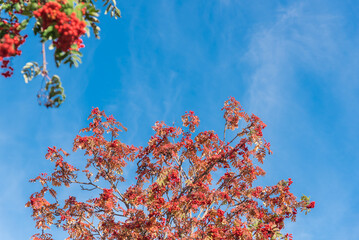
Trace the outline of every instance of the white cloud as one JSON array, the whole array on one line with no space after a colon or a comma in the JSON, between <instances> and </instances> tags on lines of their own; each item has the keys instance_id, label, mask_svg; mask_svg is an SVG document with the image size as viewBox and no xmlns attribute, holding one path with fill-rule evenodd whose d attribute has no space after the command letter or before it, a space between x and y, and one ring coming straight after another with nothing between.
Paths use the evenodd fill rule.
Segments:
<instances>
[{"instance_id":1,"label":"white cloud","mask_svg":"<svg viewBox=\"0 0 359 240\"><path fill-rule=\"evenodd\" d=\"M273 24L261 26L253 35L249 50L244 60L250 62L255 69L250 80L250 88L249 95L251 107L261 111L269 112L274 110L279 111L277 108L289 103L289 96L295 87L295 83L298 79L296 73L302 66L305 70L326 71L331 66L333 66L340 52L337 40L338 38L337 33L339 17L324 13L315 13L308 11L309 6L303 4L294 4L287 8L278 10L278 20Z\"/></svg>"},{"instance_id":2,"label":"white cloud","mask_svg":"<svg viewBox=\"0 0 359 240\"><path fill-rule=\"evenodd\" d=\"M322 0L320 6L308 1L304 1L279 10L277 20L273 23L265 23L259 26L252 35L249 49L243 61L250 64L252 72L249 82L248 96L251 111L262 117L269 126L267 132L271 136L275 146L279 151L274 153L274 159L269 162L271 168L268 172L272 176L275 171L279 174L288 174L298 176L293 187L298 191L308 191L317 202L317 206L310 215L298 217L298 223L289 224L286 230L294 233L294 239L328 239L328 235L336 239L354 239L353 234L349 229L355 229L356 224L351 221L353 208L353 202L357 195L353 184L347 182L347 175L356 176L358 175L345 167L356 163L343 152L339 151L340 146L347 145L343 140L350 138L350 129L357 128L349 119L357 119L359 113L357 108L353 108L353 102L358 101L358 84L356 80L359 72L358 63L357 32L346 32L345 23L350 20L339 10ZM325 229L331 228L325 233L321 232Z\"/></svg>"}]
</instances>

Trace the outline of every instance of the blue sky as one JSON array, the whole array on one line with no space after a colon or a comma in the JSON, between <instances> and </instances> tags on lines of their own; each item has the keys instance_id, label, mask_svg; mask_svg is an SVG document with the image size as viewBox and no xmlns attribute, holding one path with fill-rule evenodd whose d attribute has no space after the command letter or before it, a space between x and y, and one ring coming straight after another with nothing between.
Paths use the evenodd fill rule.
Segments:
<instances>
[{"instance_id":1,"label":"blue sky","mask_svg":"<svg viewBox=\"0 0 359 240\"><path fill-rule=\"evenodd\" d=\"M263 134L271 143L274 154L265 161L264 168L268 173L261 182L269 185L290 177L294 180L293 190L297 196L308 195L316 202L316 208L308 215L299 215L296 223L288 223L286 230L299 240L356 239L359 234L358 151L359 52L358 1L326 1L322 0L286 1L248 1L231 0L203 1L139 1L119 1L123 16L118 22L106 16L101 18L101 40L85 39L83 64L78 69L56 68L50 63L50 72L61 75L67 97L66 102L58 109L47 109L36 104L36 95L41 83L40 78L26 85L19 72L22 66L29 61L40 61L41 48L37 38L31 37L22 49L24 53L12 62L17 71L13 78L0 80L0 159L1 163L0 238L9 240L27 239L35 232L30 210L23 207L29 195L38 189L37 185L28 183L28 179L35 177L40 172L49 171L52 167L44 157L48 146L58 146L70 151L73 139L80 129L87 124L87 117L92 107L98 107L113 115L129 129L121 139L135 145L144 144L152 133L151 126L158 120L179 124L181 115L188 110L193 110L200 117L202 128L222 132L223 126L221 107L228 96L234 96L248 112L257 114L268 126ZM81 159L81 155L74 155L75 159ZM59 234L55 239L62 239L63 235Z\"/></svg>"}]
</instances>

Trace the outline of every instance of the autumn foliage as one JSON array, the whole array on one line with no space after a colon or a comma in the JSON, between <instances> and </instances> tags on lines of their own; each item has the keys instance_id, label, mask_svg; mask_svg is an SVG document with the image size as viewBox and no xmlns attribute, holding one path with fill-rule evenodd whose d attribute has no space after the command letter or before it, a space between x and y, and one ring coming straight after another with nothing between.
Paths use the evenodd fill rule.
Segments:
<instances>
[{"instance_id":1,"label":"autumn foliage","mask_svg":"<svg viewBox=\"0 0 359 240\"><path fill-rule=\"evenodd\" d=\"M74 140L73 151L82 150L87 158L82 163L77 160L76 164L84 167L76 167L64 159L70 155L63 150L55 147L49 148L45 158L51 160L55 165L54 171L49 175L41 174L30 182L40 182L42 186L41 190L32 194L26 206L32 208L32 215L40 232L31 239L53 239L47 231L52 226L56 226L68 232L69 239L259 239L292 239L291 234L282 233L286 218L295 221L298 210L308 212L316 204L304 196L299 202L290 191L291 179L279 181L277 185L264 187L255 185L255 179L266 174L260 166L266 155L271 153L270 146L263 137L262 130L267 126L256 116L246 114L234 98L230 98L224 105L225 130L235 131L231 140L222 140L214 131L195 132L200 120L191 110L182 117L184 127L169 126L162 122L157 122L153 128L155 133L148 142L147 146L137 147L120 142L119 133L125 128L111 116L108 116L97 108L93 109L89 118L91 122L88 127L81 130L83 135L77 135ZM73 188L77 185L82 188L81 196L70 196L65 199L57 195L63 186ZM237 130L241 120L246 125L242 130ZM136 166L136 172L123 174Z\"/></svg>"}]
</instances>

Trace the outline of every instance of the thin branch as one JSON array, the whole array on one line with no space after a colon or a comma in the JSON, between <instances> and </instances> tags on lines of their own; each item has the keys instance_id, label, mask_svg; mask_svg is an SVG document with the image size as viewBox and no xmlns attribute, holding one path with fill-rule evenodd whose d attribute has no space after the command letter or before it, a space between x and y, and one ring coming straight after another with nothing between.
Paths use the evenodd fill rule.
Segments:
<instances>
[{"instance_id":1,"label":"thin branch","mask_svg":"<svg viewBox=\"0 0 359 240\"><path fill-rule=\"evenodd\" d=\"M42 50L43 64L43 68L42 72L43 76L47 77L46 76L48 75L47 68L46 54L45 47L45 42L43 42L42 45Z\"/></svg>"},{"instance_id":2,"label":"thin branch","mask_svg":"<svg viewBox=\"0 0 359 240\"><path fill-rule=\"evenodd\" d=\"M94 224L90 222L86 219L88 218L83 218L88 224L92 226L92 227L98 234L102 239L103 237L103 236L98 228L97 228L93 225Z\"/></svg>"},{"instance_id":3,"label":"thin branch","mask_svg":"<svg viewBox=\"0 0 359 240\"><path fill-rule=\"evenodd\" d=\"M181 175L185 178L186 178L187 181L189 178L186 173L183 169L182 167L183 161L179 162L179 158L178 160L175 156L174 160L175 158L176 162L178 165L180 169L180 175Z\"/></svg>"}]
</instances>

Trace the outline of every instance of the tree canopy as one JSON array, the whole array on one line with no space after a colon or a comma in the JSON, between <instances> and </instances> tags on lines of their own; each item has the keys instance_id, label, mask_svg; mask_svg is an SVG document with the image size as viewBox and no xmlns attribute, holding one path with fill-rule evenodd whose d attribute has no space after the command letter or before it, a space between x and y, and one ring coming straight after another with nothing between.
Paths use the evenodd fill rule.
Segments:
<instances>
[{"instance_id":1,"label":"tree canopy","mask_svg":"<svg viewBox=\"0 0 359 240\"><path fill-rule=\"evenodd\" d=\"M32 194L26 206L32 208L32 215L40 232L31 238L35 239L53 239L48 230L54 225L68 232L69 239L265 239L292 239L292 234L282 232L287 218L295 222L298 210L308 212L316 205L305 195L299 200L289 191L293 181L289 179L279 181L275 186L259 186L255 181L266 173L260 166L267 154L271 154L270 145L263 137L263 129L267 126L256 116L247 114L233 97L224 102L224 132L222 140L214 131L197 131L200 121L193 111L186 112L182 117L183 127L171 126L159 121L153 126L154 134L149 140L147 146L134 146L121 142L119 133L128 130L112 116L108 116L97 108L93 109L89 117L90 122L89 126L81 130L82 134L75 137L73 145L73 151L83 150L85 159L68 162L69 155L64 149L49 146L46 157L56 165L51 174L42 173L30 182L40 182L42 186L41 190ZM75 190L79 186L83 193L64 197L62 189L66 187ZM56 195L61 190L61 196Z\"/></svg>"}]
</instances>

